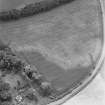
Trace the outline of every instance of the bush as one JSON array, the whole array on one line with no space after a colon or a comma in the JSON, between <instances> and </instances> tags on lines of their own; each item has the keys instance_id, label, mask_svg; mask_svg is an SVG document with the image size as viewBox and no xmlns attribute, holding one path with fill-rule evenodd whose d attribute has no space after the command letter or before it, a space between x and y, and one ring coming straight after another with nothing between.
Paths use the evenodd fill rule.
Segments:
<instances>
[{"instance_id":1,"label":"bush","mask_svg":"<svg viewBox=\"0 0 105 105\"><path fill-rule=\"evenodd\" d=\"M3 50L7 49L8 48L9 48L7 44L4 44L0 39L0 51Z\"/></svg>"},{"instance_id":2,"label":"bush","mask_svg":"<svg viewBox=\"0 0 105 105\"><path fill-rule=\"evenodd\" d=\"M7 101L11 102L12 101L12 97L11 93L5 91L1 91L3 92L0 92L0 101L3 102Z\"/></svg>"},{"instance_id":3,"label":"bush","mask_svg":"<svg viewBox=\"0 0 105 105\"><path fill-rule=\"evenodd\" d=\"M25 17L35 15L33 14L38 14L38 13L47 11L55 7L56 6L53 1L49 0L51 1L45 0L43 1L42 1L30 4L26 5L25 7L21 9L21 17Z\"/></svg>"},{"instance_id":4,"label":"bush","mask_svg":"<svg viewBox=\"0 0 105 105\"><path fill-rule=\"evenodd\" d=\"M0 83L0 102L3 104L0 104L0 105L5 105L6 104L6 105L9 105L9 104L6 104L7 102L11 102L12 101L12 96L11 93L9 92L10 91L10 85L8 83L4 83L2 82L2 83ZM6 103L4 104L4 103Z\"/></svg>"},{"instance_id":5,"label":"bush","mask_svg":"<svg viewBox=\"0 0 105 105\"><path fill-rule=\"evenodd\" d=\"M33 15L35 12L36 11L35 8L34 4L29 4L27 5L23 8L21 10L21 17L25 17Z\"/></svg>"},{"instance_id":6,"label":"bush","mask_svg":"<svg viewBox=\"0 0 105 105\"><path fill-rule=\"evenodd\" d=\"M9 91L10 89L10 85L7 83L5 83L1 82L0 85L0 92L3 91Z\"/></svg>"},{"instance_id":7,"label":"bush","mask_svg":"<svg viewBox=\"0 0 105 105\"><path fill-rule=\"evenodd\" d=\"M16 20L20 18L20 10L15 9L11 9L13 10L1 12L0 15L0 20L3 21L7 21Z\"/></svg>"},{"instance_id":8,"label":"bush","mask_svg":"<svg viewBox=\"0 0 105 105\"><path fill-rule=\"evenodd\" d=\"M8 11L3 11L5 12L1 12L0 15L0 20L2 21L6 21L10 20L10 16Z\"/></svg>"},{"instance_id":9,"label":"bush","mask_svg":"<svg viewBox=\"0 0 105 105\"><path fill-rule=\"evenodd\" d=\"M28 93L26 96L26 97L28 100L38 102L38 100L37 96L34 95L34 93Z\"/></svg>"},{"instance_id":10,"label":"bush","mask_svg":"<svg viewBox=\"0 0 105 105\"><path fill-rule=\"evenodd\" d=\"M1 105L16 105L11 103L12 102L3 102L1 103L0 104Z\"/></svg>"},{"instance_id":11,"label":"bush","mask_svg":"<svg viewBox=\"0 0 105 105\"><path fill-rule=\"evenodd\" d=\"M44 97L47 97L51 95L53 90L50 83L46 82L43 82L40 87L39 93Z\"/></svg>"},{"instance_id":12,"label":"bush","mask_svg":"<svg viewBox=\"0 0 105 105\"><path fill-rule=\"evenodd\" d=\"M35 14L42 13L40 12L45 12L52 9L56 7L67 3L72 1L74 0L43 0L45 1L41 1L33 3L27 5L23 8L21 8L21 14L20 12L21 16L22 17L26 17L31 16Z\"/></svg>"},{"instance_id":13,"label":"bush","mask_svg":"<svg viewBox=\"0 0 105 105\"><path fill-rule=\"evenodd\" d=\"M12 20L16 20L20 18L20 11L16 9L13 9L10 11L9 12L11 19Z\"/></svg>"},{"instance_id":14,"label":"bush","mask_svg":"<svg viewBox=\"0 0 105 105\"><path fill-rule=\"evenodd\" d=\"M21 71L24 67L24 65L22 61L15 56L17 55L15 55L11 52L6 51L2 51L1 53L0 51L0 68L2 72L11 73L17 73Z\"/></svg>"}]
</instances>

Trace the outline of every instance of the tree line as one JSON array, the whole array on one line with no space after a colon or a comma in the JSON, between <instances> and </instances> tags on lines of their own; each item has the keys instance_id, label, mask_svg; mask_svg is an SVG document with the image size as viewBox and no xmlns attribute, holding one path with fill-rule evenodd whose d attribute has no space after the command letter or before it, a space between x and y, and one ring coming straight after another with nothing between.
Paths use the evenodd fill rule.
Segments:
<instances>
[{"instance_id":1,"label":"tree line","mask_svg":"<svg viewBox=\"0 0 105 105\"><path fill-rule=\"evenodd\" d=\"M52 10L52 9L65 4L71 2L75 0L44 0L42 1L41 1L33 3L28 4L25 6L19 9L14 9L7 11L0 12L0 21L6 21L17 20L21 18L26 17L32 16L36 14L43 13L41 12L46 12L50 10Z\"/></svg>"}]
</instances>

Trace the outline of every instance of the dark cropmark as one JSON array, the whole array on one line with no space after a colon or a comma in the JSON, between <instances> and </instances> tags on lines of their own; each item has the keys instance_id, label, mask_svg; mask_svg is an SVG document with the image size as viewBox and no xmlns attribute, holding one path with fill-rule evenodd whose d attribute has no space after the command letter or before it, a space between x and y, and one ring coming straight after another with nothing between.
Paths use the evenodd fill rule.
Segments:
<instances>
[{"instance_id":1,"label":"dark cropmark","mask_svg":"<svg viewBox=\"0 0 105 105\"><path fill-rule=\"evenodd\" d=\"M9 21L18 20L24 17L27 17L32 16L36 14L43 13L41 12L46 12L55 8L62 5L69 3L73 1L76 1L74 0L45 0L41 1L38 1L34 3L28 4L24 7L20 9L14 9L7 11L0 12L0 21L4 22Z\"/></svg>"}]
</instances>

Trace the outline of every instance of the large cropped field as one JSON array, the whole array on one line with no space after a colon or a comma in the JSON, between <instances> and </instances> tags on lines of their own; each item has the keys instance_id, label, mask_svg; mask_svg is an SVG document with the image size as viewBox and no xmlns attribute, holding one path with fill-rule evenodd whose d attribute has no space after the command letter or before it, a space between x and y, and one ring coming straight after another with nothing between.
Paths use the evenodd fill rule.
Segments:
<instances>
[{"instance_id":1,"label":"large cropped field","mask_svg":"<svg viewBox=\"0 0 105 105\"><path fill-rule=\"evenodd\" d=\"M25 59L27 58L30 63L37 66L38 70L49 80L53 83L56 88L60 90L67 88L72 88L73 83L77 83L77 81L83 79L93 69L93 63L95 64L99 57L101 52L103 42L102 41L103 37L101 20L101 16L100 7L97 2L97 0L77 0L71 3L52 10L48 12L40 14L27 18L22 19L18 21L16 21L5 23L0 23L0 39L7 43L11 41L10 45L19 55ZM46 61L44 60L36 53L38 51L45 55ZM4 0L7 4L9 9L10 7L11 9L10 3L14 1L16 0ZM18 3L21 4L21 0L17 0ZM25 0L23 1L27 1L29 0ZM31 0L29 1L33 1L35 0ZM15 7L15 3L13 3L14 5ZM2 10L2 5L1 8ZM23 55L24 52L24 57Z\"/></svg>"}]
</instances>

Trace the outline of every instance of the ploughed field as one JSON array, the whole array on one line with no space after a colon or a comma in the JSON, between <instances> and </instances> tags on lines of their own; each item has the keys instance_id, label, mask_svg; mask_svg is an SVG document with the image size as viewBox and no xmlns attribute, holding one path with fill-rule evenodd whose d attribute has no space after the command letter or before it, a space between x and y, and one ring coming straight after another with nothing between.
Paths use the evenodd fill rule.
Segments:
<instances>
[{"instance_id":1,"label":"ploughed field","mask_svg":"<svg viewBox=\"0 0 105 105\"><path fill-rule=\"evenodd\" d=\"M79 83L87 77L93 69L95 65L99 58L101 51L103 42L102 41L103 37L101 19L101 14L100 7L98 4L97 0L77 0L71 3L57 8L45 13L40 14L27 18L26 18L16 21L4 23L0 23L0 39L7 43L11 41L10 46L21 58L25 60L32 65L35 65L36 67L39 71L41 73L45 76L47 80L51 82L54 87L58 90L60 95L64 90L71 89L77 84Z\"/></svg>"}]
</instances>

